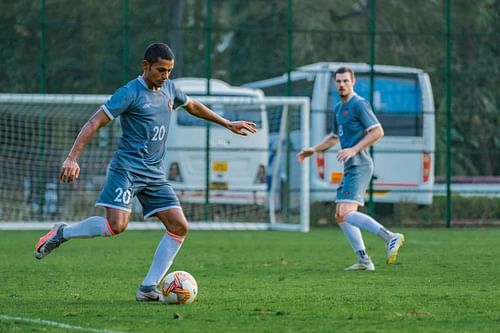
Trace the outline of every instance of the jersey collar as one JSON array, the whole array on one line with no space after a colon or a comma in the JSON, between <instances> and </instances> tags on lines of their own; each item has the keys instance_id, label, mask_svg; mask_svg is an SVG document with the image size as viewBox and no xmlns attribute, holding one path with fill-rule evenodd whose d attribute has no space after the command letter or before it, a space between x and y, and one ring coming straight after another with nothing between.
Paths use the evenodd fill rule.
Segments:
<instances>
[{"instance_id":1,"label":"jersey collar","mask_svg":"<svg viewBox=\"0 0 500 333\"><path fill-rule=\"evenodd\" d=\"M144 77L142 76L144 75L139 75L137 78L142 85L149 91L153 92L157 92L161 90L162 89L154 90L150 89L145 81Z\"/></svg>"},{"instance_id":2,"label":"jersey collar","mask_svg":"<svg viewBox=\"0 0 500 333\"><path fill-rule=\"evenodd\" d=\"M137 78L142 85L147 89L150 90L145 81L143 75L139 75Z\"/></svg>"},{"instance_id":3,"label":"jersey collar","mask_svg":"<svg viewBox=\"0 0 500 333\"><path fill-rule=\"evenodd\" d=\"M351 95L348 100L345 102L343 102L343 105L347 105L356 95L357 97L357 93L353 91L352 97Z\"/></svg>"}]
</instances>

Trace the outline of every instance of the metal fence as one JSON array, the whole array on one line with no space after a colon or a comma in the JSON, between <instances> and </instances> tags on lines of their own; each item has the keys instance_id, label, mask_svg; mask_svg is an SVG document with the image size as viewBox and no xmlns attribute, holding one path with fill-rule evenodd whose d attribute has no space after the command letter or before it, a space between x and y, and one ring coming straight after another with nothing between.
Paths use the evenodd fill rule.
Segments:
<instances>
[{"instance_id":1,"label":"metal fence","mask_svg":"<svg viewBox=\"0 0 500 333\"><path fill-rule=\"evenodd\" d=\"M40 0L36 1L5 1L0 4L0 91L16 93L112 93L117 87L141 73L142 52L149 43L160 41L168 43L176 55L174 77L192 76L222 79L234 85L267 78L289 72L298 66L321 61L339 61L419 67L431 75L436 106L436 178L442 182L435 188L439 192L432 207L410 207L402 204L391 207L388 212L375 206L376 213L395 222L443 225L477 223L496 224L500 218L499 206L500 189L500 106L500 13L498 0L461 1L457 0L354 0L350 1L330 0L245 1L241 0L191 0L153 1L139 0L87 1ZM331 217L331 208L326 208L312 223ZM487 196L476 194L477 183L486 186ZM463 187L452 187L453 182L467 184ZM290 84L289 95L295 94Z\"/></svg>"}]
</instances>

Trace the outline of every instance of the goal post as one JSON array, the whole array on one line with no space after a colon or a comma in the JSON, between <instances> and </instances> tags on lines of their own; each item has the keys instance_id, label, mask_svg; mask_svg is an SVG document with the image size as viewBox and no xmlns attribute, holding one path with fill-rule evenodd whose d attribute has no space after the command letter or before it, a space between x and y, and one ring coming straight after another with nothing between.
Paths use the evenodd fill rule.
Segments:
<instances>
[{"instance_id":1,"label":"goal post","mask_svg":"<svg viewBox=\"0 0 500 333\"><path fill-rule=\"evenodd\" d=\"M299 164L295 160L296 151L309 145L310 112L309 99L305 97L268 97L200 96L195 98L230 120L248 120L256 122L258 133L244 137L240 137L214 124L198 126L198 121L182 109L173 111L167 141L167 150L164 166L168 179L178 196L192 230L270 230L309 231L309 160ZM110 95L22 94L0 94L0 230L47 229L55 222L75 223L91 215L102 215L102 209L93 206L102 188L108 165L116 149L121 133L120 121L114 121L99 130L85 149L79 161L81 172L79 179L70 185L58 181L60 166L83 124L108 99ZM129 229L155 229L164 227L153 219L143 220L139 201L134 199ZM293 186L284 186L292 178L301 180Z\"/></svg>"}]
</instances>

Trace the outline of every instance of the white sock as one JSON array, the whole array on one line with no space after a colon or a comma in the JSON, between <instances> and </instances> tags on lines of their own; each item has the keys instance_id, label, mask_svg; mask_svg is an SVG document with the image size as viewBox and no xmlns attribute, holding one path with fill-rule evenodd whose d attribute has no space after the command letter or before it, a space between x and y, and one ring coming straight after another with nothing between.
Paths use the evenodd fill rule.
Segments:
<instances>
[{"instance_id":1,"label":"white sock","mask_svg":"<svg viewBox=\"0 0 500 333\"><path fill-rule=\"evenodd\" d=\"M365 250L361 250L356 252L356 255L358 259L358 261L361 261L366 262L371 260L367 254Z\"/></svg>"},{"instance_id":2,"label":"white sock","mask_svg":"<svg viewBox=\"0 0 500 333\"><path fill-rule=\"evenodd\" d=\"M171 233L167 231L157 247L151 266L141 286L157 286L168 270L172 264L174 259L180 248L183 242L185 237L176 235Z\"/></svg>"},{"instance_id":3,"label":"white sock","mask_svg":"<svg viewBox=\"0 0 500 333\"><path fill-rule=\"evenodd\" d=\"M379 223L369 216L365 214L358 212L350 212L344 217L344 222L354 226L358 228L372 233L377 235L381 238L388 242L393 237L393 233L386 229Z\"/></svg>"},{"instance_id":4,"label":"white sock","mask_svg":"<svg viewBox=\"0 0 500 333\"><path fill-rule=\"evenodd\" d=\"M107 237L115 235L114 234L107 221L106 218L99 216L92 216L78 223L74 224L68 226L63 229L63 236L65 239L78 238L89 238L101 236Z\"/></svg>"},{"instance_id":5,"label":"white sock","mask_svg":"<svg viewBox=\"0 0 500 333\"><path fill-rule=\"evenodd\" d=\"M339 226L342 230L344 234L345 237L351 246L354 252L358 253L360 251L364 251L366 250L364 242L361 233L360 229L349 224L345 223L340 223Z\"/></svg>"}]
</instances>

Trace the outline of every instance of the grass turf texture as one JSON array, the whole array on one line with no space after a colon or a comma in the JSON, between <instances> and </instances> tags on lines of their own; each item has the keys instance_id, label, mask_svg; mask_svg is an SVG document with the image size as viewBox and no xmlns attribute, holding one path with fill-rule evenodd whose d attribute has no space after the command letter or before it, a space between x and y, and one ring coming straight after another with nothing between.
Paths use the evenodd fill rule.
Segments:
<instances>
[{"instance_id":1,"label":"grass turf texture","mask_svg":"<svg viewBox=\"0 0 500 333\"><path fill-rule=\"evenodd\" d=\"M450 230L440 229L405 229L407 242L401 250L397 263L391 267L385 266L385 251L382 241L368 233L365 238L368 250L376 265L376 272L344 272L343 268L353 263L355 257L340 231L336 229L319 229L306 234L283 232L191 232L170 270L186 270L194 275L199 284L199 295L193 304L181 306L161 304L139 303L134 300L135 291L148 269L151 259L162 233L158 231L131 231L110 239L72 240L41 261L33 259L33 246L42 232L0 232L0 315L45 320L91 329L130 332L418 332L495 332L500 328L500 267L498 260L499 229ZM48 325L22 322L0 318L0 332L63 332L68 330Z\"/></svg>"}]
</instances>

